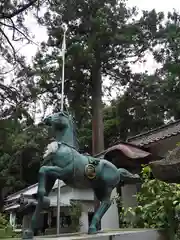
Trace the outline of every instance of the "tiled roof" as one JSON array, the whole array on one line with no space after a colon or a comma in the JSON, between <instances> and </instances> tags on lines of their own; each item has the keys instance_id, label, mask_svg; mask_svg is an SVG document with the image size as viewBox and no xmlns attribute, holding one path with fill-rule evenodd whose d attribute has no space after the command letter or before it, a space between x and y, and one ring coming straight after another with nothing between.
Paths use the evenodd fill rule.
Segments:
<instances>
[{"instance_id":1,"label":"tiled roof","mask_svg":"<svg viewBox=\"0 0 180 240\"><path fill-rule=\"evenodd\" d=\"M174 136L180 134L180 120L176 120L178 121L175 121L157 128L140 134L133 137L128 138L127 141L128 142L139 146L143 146L151 144L160 140Z\"/></svg>"},{"instance_id":2,"label":"tiled roof","mask_svg":"<svg viewBox=\"0 0 180 240\"><path fill-rule=\"evenodd\" d=\"M5 200L6 201L11 201L15 200L19 198L21 194L26 195L31 195L37 193L38 183L35 184L30 186L19 191L12 194L8 196L7 197ZM55 185L54 183L53 189L56 189L58 186L58 180L56 180ZM62 180L61 182L61 187L64 187L65 185L65 184Z\"/></svg>"}]
</instances>

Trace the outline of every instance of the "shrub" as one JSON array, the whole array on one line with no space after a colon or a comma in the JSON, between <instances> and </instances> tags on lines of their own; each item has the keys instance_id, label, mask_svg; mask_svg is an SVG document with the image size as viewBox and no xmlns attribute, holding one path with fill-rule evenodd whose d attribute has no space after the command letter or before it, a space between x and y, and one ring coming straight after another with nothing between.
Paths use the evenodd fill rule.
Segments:
<instances>
[{"instance_id":1,"label":"shrub","mask_svg":"<svg viewBox=\"0 0 180 240\"><path fill-rule=\"evenodd\" d=\"M143 182L141 190L137 195L138 206L134 208L130 208L125 212L120 214L123 215L125 220L127 214L131 214L135 217L133 221L129 222L126 220L124 222L126 227L127 226L142 228L161 228L166 229L171 240L180 239L178 236L179 235L180 205L180 184L168 184L159 180L150 178L151 174L151 169L147 166L143 168L142 173Z\"/></svg>"},{"instance_id":2,"label":"shrub","mask_svg":"<svg viewBox=\"0 0 180 240\"><path fill-rule=\"evenodd\" d=\"M6 216L1 213L0 214L0 239L9 238L13 238L19 236L15 233L14 233L12 228L9 224L7 218L6 220Z\"/></svg>"},{"instance_id":3,"label":"shrub","mask_svg":"<svg viewBox=\"0 0 180 240\"><path fill-rule=\"evenodd\" d=\"M78 232L80 229L81 224L80 219L82 211L82 207L80 202L76 201L71 201L70 213L71 219L71 225L70 227L73 232Z\"/></svg>"}]
</instances>

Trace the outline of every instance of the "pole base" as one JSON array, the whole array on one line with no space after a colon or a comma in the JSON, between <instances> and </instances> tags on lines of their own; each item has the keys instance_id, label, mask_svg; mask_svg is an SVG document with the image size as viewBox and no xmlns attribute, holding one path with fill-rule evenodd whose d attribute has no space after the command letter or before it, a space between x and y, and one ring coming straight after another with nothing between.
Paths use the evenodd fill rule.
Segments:
<instances>
[{"instance_id":1,"label":"pole base","mask_svg":"<svg viewBox=\"0 0 180 240\"><path fill-rule=\"evenodd\" d=\"M22 239L26 239L33 240L34 235L32 230L28 229L27 229L25 230L24 230L22 235Z\"/></svg>"}]
</instances>

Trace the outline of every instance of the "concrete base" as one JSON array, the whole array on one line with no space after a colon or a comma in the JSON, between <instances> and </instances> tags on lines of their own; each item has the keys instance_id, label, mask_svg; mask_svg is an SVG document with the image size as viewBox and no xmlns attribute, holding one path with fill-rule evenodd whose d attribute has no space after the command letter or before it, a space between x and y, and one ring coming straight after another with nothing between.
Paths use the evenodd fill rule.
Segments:
<instances>
[{"instance_id":1,"label":"concrete base","mask_svg":"<svg viewBox=\"0 0 180 240\"><path fill-rule=\"evenodd\" d=\"M93 235L81 234L58 236L46 236L33 238L36 240L42 240L42 238L46 240L76 240L74 239L81 240L89 239L92 240L169 240L165 233L163 231L151 230L147 229L139 230L130 230L124 231L124 229L115 231L104 232Z\"/></svg>"}]
</instances>

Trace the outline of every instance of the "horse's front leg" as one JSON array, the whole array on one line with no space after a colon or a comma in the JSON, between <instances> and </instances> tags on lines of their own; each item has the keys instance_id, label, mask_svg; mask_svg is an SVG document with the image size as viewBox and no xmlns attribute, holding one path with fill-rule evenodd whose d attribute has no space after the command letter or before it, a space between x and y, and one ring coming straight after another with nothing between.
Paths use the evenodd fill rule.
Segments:
<instances>
[{"instance_id":1,"label":"horse's front leg","mask_svg":"<svg viewBox=\"0 0 180 240\"><path fill-rule=\"evenodd\" d=\"M57 179L57 177L51 175L51 176L50 175L49 173L48 175L48 171L50 167L51 166L42 166L39 170L39 177L38 188L37 195L39 200L42 201L43 201L43 199L46 194L46 193L47 177L49 176L54 178L55 179Z\"/></svg>"},{"instance_id":2,"label":"horse's front leg","mask_svg":"<svg viewBox=\"0 0 180 240\"><path fill-rule=\"evenodd\" d=\"M54 179L59 179L63 180L71 175L72 175L73 169L73 164L70 164L65 167L66 168L61 168L57 166L42 166L39 171L39 178L38 193L38 197L43 199L46 193L46 188L45 190L46 182L46 177L49 176L56 178Z\"/></svg>"}]
</instances>

